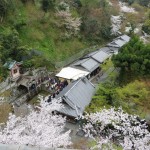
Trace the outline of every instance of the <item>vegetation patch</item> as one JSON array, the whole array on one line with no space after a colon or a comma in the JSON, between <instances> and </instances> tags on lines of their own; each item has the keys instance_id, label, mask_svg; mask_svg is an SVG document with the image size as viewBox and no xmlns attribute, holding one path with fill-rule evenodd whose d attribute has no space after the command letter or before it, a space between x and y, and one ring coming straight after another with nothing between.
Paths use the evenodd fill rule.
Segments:
<instances>
[{"instance_id":1,"label":"vegetation patch","mask_svg":"<svg viewBox=\"0 0 150 150\"><path fill-rule=\"evenodd\" d=\"M114 67L113 62L112 63L111 59L108 59L105 63L101 65L101 68L103 72L107 71L109 68Z\"/></svg>"},{"instance_id":2,"label":"vegetation patch","mask_svg":"<svg viewBox=\"0 0 150 150\"><path fill-rule=\"evenodd\" d=\"M119 107L121 106L125 111L131 114L136 114L144 118L150 114L150 101L149 103L150 95L150 86L145 79L140 79L142 80L137 80L128 84L124 86L120 86L116 83L112 83L114 82L112 80L99 85L98 89L95 96L93 98L90 105L86 108L86 111L89 112L96 112L100 110L105 106L107 108L109 108L113 106L118 108Z\"/></svg>"},{"instance_id":3,"label":"vegetation patch","mask_svg":"<svg viewBox=\"0 0 150 150\"><path fill-rule=\"evenodd\" d=\"M12 92L10 91L12 90L5 90L4 92L0 93L0 97L10 97Z\"/></svg>"},{"instance_id":4,"label":"vegetation patch","mask_svg":"<svg viewBox=\"0 0 150 150\"><path fill-rule=\"evenodd\" d=\"M1 103L0 106L0 123L6 123L8 119L9 113L12 113L13 109L11 105L7 103Z\"/></svg>"}]
</instances>

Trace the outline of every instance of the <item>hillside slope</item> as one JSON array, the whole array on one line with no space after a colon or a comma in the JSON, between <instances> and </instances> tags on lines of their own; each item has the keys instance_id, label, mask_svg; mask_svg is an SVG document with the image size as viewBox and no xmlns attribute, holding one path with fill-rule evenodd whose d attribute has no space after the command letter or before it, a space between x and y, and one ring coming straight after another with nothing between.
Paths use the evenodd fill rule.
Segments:
<instances>
[{"instance_id":1,"label":"hillside slope","mask_svg":"<svg viewBox=\"0 0 150 150\"><path fill-rule=\"evenodd\" d=\"M99 9L98 5L99 1L95 0L92 2L70 0L65 2L60 0L56 0L54 8L50 8L45 11L42 8L43 3L37 0L33 2L32 0L25 1L21 0L15 0L10 3L7 13L1 20L0 29L0 33L6 33L11 32L15 29L18 33L23 45L27 45L29 48L41 51L47 58L53 61L58 61L63 60L75 54L85 48L98 43L100 45L109 39L109 32L107 38L104 38L100 33L96 33L99 27L95 24L94 19L86 20L89 15L91 18L95 8ZM95 30L93 35L93 39L88 40L87 34L93 31L95 26ZM103 18L101 12L94 17L97 17ZM75 28L78 28L79 31L76 33L72 33ZM84 22L90 25L89 27L80 23ZM77 19L80 19L79 25L77 27ZM85 14L87 10L91 11L88 15ZM58 12L64 12L63 17L62 14L58 15ZM70 18L65 18L65 15L70 15ZM109 13L108 16L104 16L109 20ZM68 23L63 20L68 20ZM90 27L94 27L91 30ZM95 39L99 36L99 39ZM85 21L82 19L85 18ZM72 23L72 26L69 25ZM6 2L9 3L9 1Z\"/></svg>"},{"instance_id":2,"label":"hillside slope","mask_svg":"<svg viewBox=\"0 0 150 150\"><path fill-rule=\"evenodd\" d=\"M128 25L131 26L131 31L136 28L136 23L132 20L136 19L137 24L143 23L148 15L148 8L141 6L137 3L133 3L130 7L134 7L134 8L137 13L124 13L120 12L120 6L118 0L92 0L94 1L86 0L20 0L2 0L2 3L0 5L0 21L0 41L1 45L0 50L1 52L8 51L7 54L2 54L1 58L2 56L6 59L0 58L4 64L8 59L19 59L16 61L21 61L24 55L21 51L22 56L14 57L14 52L10 53L8 49L7 44L9 44L9 48L11 52L10 47L15 47L14 44L19 42L18 47L14 48L18 54L18 48L22 47L27 50L28 54L30 52L28 50L34 50L34 53L30 53L30 57L25 57L28 62L26 63L26 67L31 67L33 66L38 67L43 65L50 66L52 69L56 64L56 62L66 61L71 56L75 55L74 57L76 58L76 54L82 51L87 48L91 49L90 47L95 45L102 46L120 33L124 33ZM40 54L40 58L32 57ZM16 35L18 39L16 41L11 39L16 39ZM148 30L147 25L144 29ZM45 60L49 61L46 64ZM111 33L114 32L114 35ZM62 66L66 64L64 63ZM77 55L80 56L81 54Z\"/></svg>"},{"instance_id":3,"label":"hillside slope","mask_svg":"<svg viewBox=\"0 0 150 150\"><path fill-rule=\"evenodd\" d=\"M63 30L57 27L55 23L60 24L60 19L56 17L55 12L52 10L46 13L38 6L29 1L28 3L24 4L19 0L15 0L14 3L15 10L11 11L1 24L0 31L3 32L11 32L12 28L15 28L18 32L23 45L27 45L29 48L38 50L43 52L46 57L53 60L60 60L65 59L65 58L74 54L80 50L83 49L89 45L84 42L80 41L79 38L75 37L68 39L67 40L63 39Z\"/></svg>"}]
</instances>

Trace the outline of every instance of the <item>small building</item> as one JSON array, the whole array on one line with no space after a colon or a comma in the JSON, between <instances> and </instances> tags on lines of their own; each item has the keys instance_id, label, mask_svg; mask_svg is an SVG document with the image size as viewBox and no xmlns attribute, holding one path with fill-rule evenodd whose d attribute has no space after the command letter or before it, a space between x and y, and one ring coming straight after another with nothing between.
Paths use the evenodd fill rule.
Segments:
<instances>
[{"instance_id":1,"label":"small building","mask_svg":"<svg viewBox=\"0 0 150 150\"><path fill-rule=\"evenodd\" d=\"M104 63L105 61L106 60L111 57L112 54L110 53L108 48L106 47L102 48L101 49L91 53L86 56L86 57L90 57L95 60L100 64Z\"/></svg>"},{"instance_id":2,"label":"small building","mask_svg":"<svg viewBox=\"0 0 150 150\"><path fill-rule=\"evenodd\" d=\"M107 46L112 47L120 48L121 47L127 42L124 41L119 39L117 40L110 42L112 43L107 44Z\"/></svg>"},{"instance_id":3,"label":"small building","mask_svg":"<svg viewBox=\"0 0 150 150\"><path fill-rule=\"evenodd\" d=\"M122 35L122 36L116 38L110 43L106 45L109 47L111 47L120 48L128 42L129 42L130 38L130 37L126 35Z\"/></svg>"},{"instance_id":4,"label":"small building","mask_svg":"<svg viewBox=\"0 0 150 150\"><path fill-rule=\"evenodd\" d=\"M93 84L86 78L81 78L71 83L65 88L63 90L56 98L61 98L63 101L63 107L61 109L57 110L56 111L71 118L76 118L82 115L84 111L86 106L88 106L91 101L92 97L93 96L95 92L95 88Z\"/></svg>"},{"instance_id":5,"label":"small building","mask_svg":"<svg viewBox=\"0 0 150 150\"><path fill-rule=\"evenodd\" d=\"M119 39L125 41L126 43L130 41L130 37L126 35L122 35L122 36L117 37L115 40Z\"/></svg>"},{"instance_id":6,"label":"small building","mask_svg":"<svg viewBox=\"0 0 150 150\"><path fill-rule=\"evenodd\" d=\"M119 50L119 48L120 48L128 42L129 42L130 38L130 37L126 35L121 35L123 36L120 36L116 38L111 42L107 44L107 47L115 54L117 54Z\"/></svg>"},{"instance_id":7,"label":"small building","mask_svg":"<svg viewBox=\"0 0 150 150\"><path fill-rule=\"evenodd\" d=\"M72 64L70 65L78 69L84 70L90 72L89 76L88 74L88 78L89 78L94 75L96 75L100 70L99 63L93 59L91 58L85 58L78 60Z\"/></svg>"},{"instance_id":8,"label":"small building","mask_svg":"<svg viewBox=\"0 0 150 150\"><path fill-rule=\"evenodd\" d=\"M67 67L63 68L57 75L56 73L56 77L57 77L61 80L65 80L65 79L69 82L73 81L71 80L76 80L80 78L81 77L85 77L89 75L90 73L90 72L83 70L78 69L76 68L70 67Z\"/></svg>"},{"instance_id":9,"label":"small building","mask_svg":"<svg viewBox=\"0 0 150 150\"><path fill-rule=\"evenodd\" d=\"M21 68L22 62L13 61L9 61L5 63L4 66L5 67L9 70L10 70L10 76L12 80L14 80L20 77L21 75Z\"/></svg>"}]
</instances>

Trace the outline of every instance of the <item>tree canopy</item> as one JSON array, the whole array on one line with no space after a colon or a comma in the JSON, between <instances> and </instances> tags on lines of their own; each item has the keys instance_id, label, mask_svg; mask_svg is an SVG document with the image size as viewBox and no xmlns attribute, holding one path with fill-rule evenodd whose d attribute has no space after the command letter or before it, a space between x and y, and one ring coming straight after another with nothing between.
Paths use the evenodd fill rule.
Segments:
<instances>
[{"instance_id":1,"label":"tree canopy","mask_svg":"<svg viewBox=\"0 0 150 150\"><path fill-rule=\"evenodd\" d=\"M25 57L27 54L27 49L24 45L23 47L19 38L18 32L15 30L12 31L7 33L0 34L0 58L3 64L4 63L9 59L12 59L17 61L21 61L23 57Z\"/></svg>"},{"instance_id":2,"label":"tree canopy","mask_svg":"<svg viewBox=\"0 0 150 150\"><path fill-rule=\"evenodd\" d=\"M140 115L145 116L145 112L142 110L150 110L149 99L150 97L149 86L144 82L136 80L136 81L130 83L122 87L118 86L118 84L112 82L106 82L102 84L100 84L95 95L92 100L92 101L88 107L86 109L87 112L95 112L100 110L104 106L107 108L109 108L113 106L118 108L118 107L122 106L123 110L129 113L136 113ZM150 81L146 81L147 83Z\"/></svg>"},{"instance_id":3,"label":"tree canopy","mask_svg":"<svg viewBox=\"0 0 150 150\"><path fill-rule=\"evenodd\" d=\"M0 82L1 82L6 78L8 74L7 69L2 66L4 65L0 63Z\"/></svg>"},{"instance_id":4,"label":"tree canopy","mask_svg":"<svg viewBox=\"0 0 150 150\"><path fill-rule=\"evenodd\" d=\"M148 6L150 2L149 0L121 0L119 1L126 2L130 5L134 3L135 2L139 3L140 5L148 7Z\"/></svg>"},{"instance_id":5,"label":"tree canopy","mask_svg":"<svg viewBox=\"0 0 150 150\"><path fill-rule=\"evenodd\" d=\"M91 137L95 140L96 144L93 148L93 149L114 150L119 149L115 147L114 146L113 142L118 144L117 145L121 147L119 148L124 150L127 149L143 149L148 150L150 147L150 138L149 136L150 134L147 128L146 121L144 120L140 120L138 116L132 115L130 115L124 112L121 108L118 109L112 108L108 109L102 109L101 111L94 113L88 114L82 117L84 119L83 130L85 133L87 137Z\"/></svg>"},{"instance_id":6,"label":"tree canopy","mask_svg":"<svg viewBox=\"0 0 150 150\"><path fill-rule=\"evenodd\" d=\"M55 5L55 0L42 0L42 7L43 11L47 12L49 9L53 9Z\"/></svg>"},{"instance_id":7,"label":"tree canopy","mask_svg":"<svg viewBox=\"0 0 150 150\"><path fill-rule=\"evenodd\" d=\"M1 19L6 16L6 15L11 8L12 10L13 5L12 0L1 0L0 3L0 15Z\"/></svg>"},{"instance_id":8,"label":"tree canopy","mask_svg":"<svg viewBox=\"0 0 150 150\"><path fill-rule=\"evenodd\" d=\"M59 103L61 102L57 100L52 101L52 103L48 103L44 101L42 96L40 96L41 101L39 106L36 108L40 111L31 110L31 113L23 118L24 117L16 117L15 115L11 114L10 115L6 125L5 128L1 128L1 125L0 128L0 143L11 144L20 144L22 145L27 144L35 146L50 147L55 147L53 148L60 147L65 147L71 144L71 140L69 134L70 134L70 130L66 132L65 131L66 118L62 117L61 115L53 114L54 110L61 108L63 106Z\"/></svg>"},{"instance_id":9,"label":"tree canopy","mask_svg":"<svg viewBox=\"0 0 150 150\"><path fill-rule=\"evenodd\" d=\"M150 74L150 44L144 44L138 37L134 36L135 37L132 37L130 41L124 46L120 49L118 55L114 55L112 59L114 64L116 67L120 67L124 74L125 72L130 73L131 73L135 75L146 75Z\"/></svg>"},{"instance_id":10,"label":"tree canopy","mask_svg":"<svg viewBox=\"0 0 150 150\"><path fill-rule=\"evenodd\" d=\"M81 12L82 17L82 21L81 30L87 39L89 40L98 42L104 39L109 39L111 35L111 22L110 17L111 19L110 9L111 9L106 0L102 0L96 8L92 9L87 5L83 6Z\"/></svg>"}]
</instances>

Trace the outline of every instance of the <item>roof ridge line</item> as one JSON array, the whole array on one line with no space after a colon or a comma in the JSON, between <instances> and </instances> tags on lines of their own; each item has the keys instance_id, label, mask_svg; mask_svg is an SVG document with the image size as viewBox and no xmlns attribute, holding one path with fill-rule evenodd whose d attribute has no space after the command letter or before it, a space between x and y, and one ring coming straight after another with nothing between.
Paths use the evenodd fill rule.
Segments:
<instances>
[{"instance_id":1,"label":"roof ridge line","mask_svg":"<svg viewBox=\"0 0 150 150\"><path fill-rule=\"evenodd\" d=\"M66 99L70 101L70 103L71 103L75 106L75 104L67 97L69 96L64 96L65 98ZM65 101L71 108L75 110L75 107L73 107L65 100Z\"/></svg>"},{"instance_id":2,"label":"roof ridge line","mask_svg":"<svg viewBox=\"0 0 150 150\"><path fill-rule=\"evenodd\" d=\"M80 78L77 82L77 83L72 86L68 92L66 92L64 96L75 106L77 105L69 99L68 96L65 95L68 94L72 88L74 88L83 78ZM91 85L95 88L95 86L89 81ZM71 108L76 109L74 108L67 103ZM85 77L84 77L85 80L87 78ZM80 109L80 106L76 106L79 107Z\"/></svg>"},{"instance_id":3,"label":"roof ridge line","mask_svg":"<svg viewBox=\"0 0 150 150\"><path fill-rule=\"evenodd\" d=\"M80 82L81 78L77 81L74 82L76 82L65 94L65 95L69 93L72 88L73 88Z\"/></svg>"}]
</instances>

